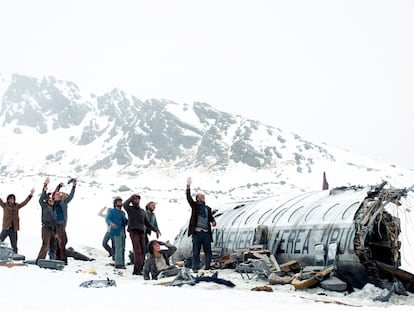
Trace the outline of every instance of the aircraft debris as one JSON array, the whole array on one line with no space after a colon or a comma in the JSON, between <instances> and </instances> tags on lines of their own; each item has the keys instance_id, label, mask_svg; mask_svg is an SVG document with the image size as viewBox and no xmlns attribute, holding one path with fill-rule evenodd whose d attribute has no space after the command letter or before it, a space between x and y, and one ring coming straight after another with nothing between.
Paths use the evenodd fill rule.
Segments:
<instances>
[{"instance_id":1,"label":"aircraft debris","mask_svg":"<svg viewBox=\"0 0 414 311\"><path fill-rule=\"evenodd\" d=\"M224 208L217 208L215 216L217 224L213 231L213 248L221 249L223 255L235 260L233 267L244 277L269 277L269 271L281 277L292 274L291 267L303 274L308 268L308 279L300 279L298 274L291 282L298 288L319 285L321 281L329 277L334 277L341 281L336 289L344 288L343 281L348 291L354 288L361 289L365 284L370 283L385 289L393 289L393 293L402 294L406 291L414 292L414 275L399 268L401 264L399 233L401 232L400 219L394 211L411 209L404 199L412 188L395 189L384 182L378 185L341 187L318 191L313 191L285 197L273 196L255 201L237 202L232 206L227 203ZM187 235L187 225L184 225L176 237L174 243L179 250L174 255L176 260L188 260L191 256L192 245L191 240ZM269 256L273 257L277 267L270 270L271 265L262 258L243 258L243 250L248 250L253 246L260 246L263 253L267 251ZM319 266L318 270L310 273L308 267Z\"/></svg>"}]
</instances>

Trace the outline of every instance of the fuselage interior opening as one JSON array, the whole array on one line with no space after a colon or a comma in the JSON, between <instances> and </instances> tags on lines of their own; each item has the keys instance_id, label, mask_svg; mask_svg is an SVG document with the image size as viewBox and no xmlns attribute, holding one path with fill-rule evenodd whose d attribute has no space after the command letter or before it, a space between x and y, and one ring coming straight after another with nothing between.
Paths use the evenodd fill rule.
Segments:
<instances>
[{"instance_id":1,"label":"fuselage interior opening","mask_svg":"<svg viewBox=\"0 0 414 311\"><path fill-rule=\"evenodd\" d=\"M365 244L369 247L372 258L372 260L378 261L386 264L398 267L400 264L400 258L398 238L399 231L399 227L396 219L395 219L388 213L383 213L379 215L373 224L372 228L367 236Z\"/></svg>"}]
</instances>

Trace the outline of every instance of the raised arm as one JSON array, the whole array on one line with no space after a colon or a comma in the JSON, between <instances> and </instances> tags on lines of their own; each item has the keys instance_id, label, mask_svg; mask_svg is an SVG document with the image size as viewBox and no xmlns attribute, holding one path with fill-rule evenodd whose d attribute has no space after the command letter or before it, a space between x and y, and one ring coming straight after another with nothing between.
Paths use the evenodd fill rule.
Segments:
<instances>
[{"instance_id":1,"label":"raised arm","mask_svg":"<svg viewBox=\"0 0 414 311\"><path fill-rule=\"evenodd\" d=\"M72 182L72 187L71 191L68 196L64 201L67 205L71 200L72 200L74 196L77 183L77 179L73 179Z\"/></svg>"},{"instance_id":2,"label":"raised arm","mask_svg":"<svg viewBox=\"0 0 414 311\"><path fill-rule=\"evenodd\" d=\"M36 189L32 188L29 195L28 196L24 201L17 205L18 210L19 209L25 206L31 199L32 198L35 191L35 190Z\"/></svg>"},{"instance_id":3,"label":"raised arm","mask_svg":"<svg viewBox=\"0 0 414 311\"><path fill-rule=\"evenodd\" d=\"M187 200L191 207L193 208L193 207L195 203L195 202L191 195L191 191L190 187L192 182L192 178L190 177L187 178L186 190L186 194Z\"/></svg>"},{"instance_id":4,"label":"raised arm","mask_svg":"<svg viewBox=\"0 0 414 311\"><path fill-rule=\"evenodd\" d=\"M105 213L103 212L107 210L107 207L106 206L102 208L98 213L99 216L106 218L107 214L107 212Z\"/></svg>"},{"instance_id":5,"label":"raised arm","mask_svg":"<svg viewBox=\"0 0 414 311\"><path fill-rule=\"evenodd\" d=\"M42 206L42 204L46 198L47 196L48 185L50 181L50 179L51 178L47 177L44 182L42 190L42 192L39 199L39 202Z\"/></svg>"}]
</instances>

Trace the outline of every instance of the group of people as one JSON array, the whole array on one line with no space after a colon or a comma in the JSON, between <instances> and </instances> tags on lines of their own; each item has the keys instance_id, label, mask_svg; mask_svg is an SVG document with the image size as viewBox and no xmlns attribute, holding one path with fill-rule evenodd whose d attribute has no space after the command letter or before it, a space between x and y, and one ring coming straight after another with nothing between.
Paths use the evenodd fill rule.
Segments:
<instances>
[{"instance_id":1,"label":"group of people","mask_svg":"<svg viewBox=\"0 0 414 311\"><path fill-rule=\"evenodd\" d=\"M147 206L154 204L152 211L155 221L150 222L147 211L140 207L141 196L137 194L132 194L124 203L121 197L116 197L113 202L113 208L107 210L107 214L105 219L109 229L109 234L113 241L114 249L109 253L114 254L115 268L121 269L125 269L125 248L126 232L128 232L130 237L133 249L133 255L134 262L133 275L143 275L143 269L145 254L147 234L155 231L157 240L161 234L161 233L158 227L153 209L155 209L155 203L149 204Z\"/></svg>"},{"instance_id":2,"label":"group of people","mask_svg":"<svg viewBox=\"0 0 414 311\"><path fill-rule=\"evenodd\" d=\"M156 203L152 201L145 206L145 210L140 207L141 197L137 194L133 194L124 202L122 198L118 196L113 201L113 207L108 209L105 216L100 210L100 215L105 217L107 228L102 244L114 261L116 269L125 269L125 248L126 232L128 232L133 248L133 275L143 275L145 279L156 279L160 272L170 269L169 257L178 249L171 244L158 241L161 234L159 229L155 212ZM77 183L77 179L71 179L72 187L71 191L68 195L59 191L64 184L60 183L52 192L48 192L48 186L50 182L49 176L44 182L39 201L42 210L41 215L41 221L42 227L41 231L42 243L36 262L40 259L45 259L49 252L49 258L63 260L67 265L67 256L66 251L67 237L66 228L68 216L68 203L73 199ZM216 225L211 208L205 204L205 196L202 192L197 193L194 200L191 194L191 186L192 180L189 176L186 187L186 197L191 209L188 231L188 236L192 238L192 268L195 273L200 269L200 254L202 246L205 256L204 269L209 269L212 258L211 241L212 243L212 226ZM6 202L0 199L0 204L3 209L3 224L0 239L3 243L5 238L9 237L13 251L17 254L17 233L19 229L19 209L26 205L33 198L34 189L32 189L28 197L21 203L17 203L14 194L9 195ZM150 232L155 232L156 240L149 241ZM108 241L113 241L109 247Z\"/></svg>"}]
</instances>

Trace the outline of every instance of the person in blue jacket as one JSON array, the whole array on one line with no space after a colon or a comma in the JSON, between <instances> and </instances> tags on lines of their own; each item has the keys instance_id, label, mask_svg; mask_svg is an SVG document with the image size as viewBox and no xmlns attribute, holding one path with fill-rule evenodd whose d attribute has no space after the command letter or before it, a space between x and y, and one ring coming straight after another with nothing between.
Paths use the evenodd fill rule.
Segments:
<instances>
[{"instance_id":1,"label":"person in blue jacket","mask_svg":"<svg viewBox=\"0 0 414 311\"><path fill-rule=\"evenodd\" d=\"M115 268L120 269L126 269L125 264L125 247L126 231L125 229L128 224L128 220L125 213L122 209L122 205L123 203L122 198L118 196L114 200L113 204L115 208L109 209L106 218L107 225L110 226L110 235L113 237L115 245Z\"/></svg>"}]
</instances>

